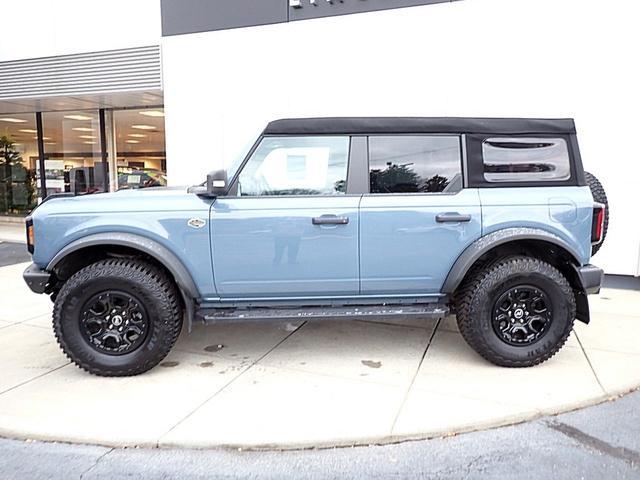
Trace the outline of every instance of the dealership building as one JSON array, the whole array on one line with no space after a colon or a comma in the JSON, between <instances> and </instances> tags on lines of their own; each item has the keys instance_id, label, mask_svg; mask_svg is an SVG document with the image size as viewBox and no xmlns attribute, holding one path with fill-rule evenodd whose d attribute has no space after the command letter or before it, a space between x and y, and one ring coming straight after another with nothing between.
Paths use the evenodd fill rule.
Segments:
<instances>
[{"instance_id":1,"label":"dealership building","mask_svg":"<svg viewBox=\"0 0 640 480\"><path fill-rule=\"evenodd\" d=\"M612 211L608 240L594 261L611 274L640 276L640 222L636 221L639 198L640 159L636 149L639 75L635 62L640 35L636 25L640 7L628 1L588 2L577 0L294 0L59 0L25 0L13 3L0 40L0 215L24 216L44 196L61 191L94 192L162 185L189 185L203 182L207 172L235 161L270 120L288 117L379 116L573 117L576 121L584 166L601 180L607 190Z\"/></svg>"}]
</instances>

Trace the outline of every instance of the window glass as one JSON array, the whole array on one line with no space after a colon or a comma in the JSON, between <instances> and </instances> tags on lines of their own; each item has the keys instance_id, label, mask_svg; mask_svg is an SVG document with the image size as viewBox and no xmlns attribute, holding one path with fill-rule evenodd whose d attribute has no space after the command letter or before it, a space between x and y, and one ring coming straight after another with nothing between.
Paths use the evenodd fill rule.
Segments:
<instances>
[{"instance_id":1,"label":"window glass","mask_svg":"<svg viewBox=\"0 0 640 480\"><path fill-rule=\"evenodd\" d=\"M264 137L239 175L238 194L244 196L287 195L323 195L344 194L346 190L346 180L349 145L349 137L321 136L294 136L290 137Z\"/></svg>"},{"instance_id":2,"label":"window glass","mask_svg":"<svg viewBox=\"0 0 640 480\"><path fill-rule=\"evenodd\" d=\"M102 160L100 141L100 128L98 111L80 111L70 112L43 112L43 136L45 156L45 172L47 194L63 192L74 192L78 194L94 193L105 191L107 168L106 164Z\"/></svg>"},{"instance_id":3,"label":"window glass","mask_svg":"<svg viewBox=\"0 0 640 480\"><path fill-rule=\"evenodd\" d=\"M23 215L36 206L37 198L36 167L38 163L38 155L35 114L22 114L0 115L0 215Z\"/></svg>"},{"instance_id":4,"label":"window glass","mask_svg":"<svg viewBox=\"0 0 640 480\"><path fill-rule=\"evenodd\" d=\"M115 129L117 168L117 189L135 189L162 186L167 186L166 173L165 135L164 110L161 106L152 108L132 108L112 111Z\"/></svg>"},{"instance_id":5,"label":"window glass","mask_svg":"<svg viewBox=\"0 0 640 480\"><path fill-rule=\"evenodd\" d=\"M560 138L526 138L522 137L502 138L488 138L483 143L484 179L490 182L547 181L561 181L570 179L570 165L568 148L565 140Z\"/></svg>"},{"instance_id":6,"label":"window glass","mask_svg":"<svg viewBox=\"0 0 640 480\"><path fill-rule=\"evenodd\" d=\"M461 167L460 137L452 136L403 136L373 136L369 138L370 193L421 193L456 192L462 188Z\"/></svg>"}]
</instances>

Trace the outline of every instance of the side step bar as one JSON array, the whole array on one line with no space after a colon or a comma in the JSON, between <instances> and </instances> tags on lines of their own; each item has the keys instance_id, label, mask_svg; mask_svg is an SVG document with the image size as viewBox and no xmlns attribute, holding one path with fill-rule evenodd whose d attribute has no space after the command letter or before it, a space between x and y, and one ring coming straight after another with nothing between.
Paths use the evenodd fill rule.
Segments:
<instances>
[{"instance_id":1,"label":"side step bar","mask_svg":"<svg viewBox=\"0 0 640 480\"><path fill-rule=\"evenodd\" d=\"M295 308L217 308L201 309L196 312L196 319L208 324L243 321L276 319L298 319L302 320L327 317L357 318L381 316L419 315L430 318L441 318L449 314L449 309L447 305L436 303L428 304L368 306L311 306Z\"/></svg>"}]
</instances>

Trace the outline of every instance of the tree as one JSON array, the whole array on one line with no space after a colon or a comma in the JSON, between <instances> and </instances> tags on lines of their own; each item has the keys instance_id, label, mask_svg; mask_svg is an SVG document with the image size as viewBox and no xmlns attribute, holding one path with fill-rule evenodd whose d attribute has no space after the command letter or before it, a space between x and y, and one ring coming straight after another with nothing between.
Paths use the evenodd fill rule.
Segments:
<instances>
[{"instance_id":1,"label":"tree","mask_svg":"<svg viewBox=\"0 0 640 480\"><path fill-rule=\"evenodd\" d=\"M10 213L16 213L26 210L33 203L35 191L33 183L33 179L28 170L24 165L23 159L19 151L15 149L15 144L7 135L0 138L0 211Z\"/></svg>"},{"instance_id":2,"label":"tree","mask_svg":"<svg viewBox=\"0 0 640 480\"><path fill-rule=\"evenodd\" d=\"M401 165L389 164L385 170L375 169L371 171L370 178L372 193L405 192L418 192L420 177L406 165Z\"/></svg>"},{"instance_id":3,"label":"tree","mask_svg":"<svg viewBox=\"0 0 640 480\"><path fill-rule=\"evenodd\" d=\"M445 177L436 174L432 177L426 180L423 186L422 191L427 192L442 192L448 186L449 180Z\"/></svg>"}]
</instances>

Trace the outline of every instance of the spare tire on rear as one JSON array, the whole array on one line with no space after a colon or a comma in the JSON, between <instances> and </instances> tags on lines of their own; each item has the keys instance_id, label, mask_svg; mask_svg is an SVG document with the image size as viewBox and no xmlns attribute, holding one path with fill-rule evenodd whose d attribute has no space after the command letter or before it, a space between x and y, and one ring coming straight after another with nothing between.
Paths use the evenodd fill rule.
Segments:
<instances>
[{"instance_id":1,"label":"spare tire on rear","mask_svg":"<svg viewBox=\"0 0 640 480\"><path fill-rule=\"evenodd\" d=\"M605 205L604 222L601 242L592 246L592 255L595 255L603 244L607 233L609 218L609 205L605 191L599 180L592 174L585 171L585 178L587 183L590 188L594 201Z\"/></svg>"}]
</instances>

